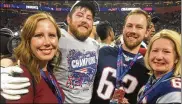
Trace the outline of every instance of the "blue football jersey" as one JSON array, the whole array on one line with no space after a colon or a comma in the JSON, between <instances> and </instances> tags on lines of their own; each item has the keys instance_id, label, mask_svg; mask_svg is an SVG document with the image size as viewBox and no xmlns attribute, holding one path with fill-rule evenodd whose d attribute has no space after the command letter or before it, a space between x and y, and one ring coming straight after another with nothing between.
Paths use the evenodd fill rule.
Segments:
<instances>
[{"instance_id":1,"label":"blue football jersey","mask_svg":"<svg viewBox=\"0 0 182 104\"><path fill-rule=\"evenodd\" d=\"M91 104L109 104L116 86L117 59L118 55L118 47L111 47L107 46L109 47L104 47L100 49L99 54L97 71L94 83L93 95L92 97ZM143 56L139 56L137 59L137 61L135 63L128 72L123 78L123 86L125 90L125 96L128 100L130 104L136 104L137 99L137 95L140 89L147 81L149 77L148 73L149 71L144 65ZM123 53L125 64L123 65L127 65L135 56L136 55L123 50Z\"/></svg>"},{"instance_id":2,"label":"blue football jersey","mask_svg":"<svg viewBox=\"0 0 182 104\"><path fill-rule=\"evenodd\" d=\"M164 103L181 103L181 78L179 77L173 77L168 79L167 79L163 81L157 86L151 90L150 91L142 100L140 103L149 104ZM142 94L142 91L141 92Z\"/></svg>"}]
</instances>

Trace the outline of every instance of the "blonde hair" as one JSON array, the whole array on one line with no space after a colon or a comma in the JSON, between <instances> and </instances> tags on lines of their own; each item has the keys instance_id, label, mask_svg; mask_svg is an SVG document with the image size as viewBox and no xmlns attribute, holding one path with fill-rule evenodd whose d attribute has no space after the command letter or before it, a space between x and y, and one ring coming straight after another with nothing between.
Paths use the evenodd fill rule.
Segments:
<instances>
[{"instance_id":1,"label":"blonde hair","mask_svg":"<svg viewBox=\"0 0 182 104\"><path fill-rule=\"evenodd\" d=\"M148 46L147 52L146 53L144 59L146 67L150 70L149 74L152 74L153 73L152 69L149 64L149 56L153 43L158 39L163 38L171 40L174 44L174 49L177 55L176 56L178 60L178 61L175 66L174 71L174 76L182 75L181 74L181 66L180 68L181 64L181 58L180 60L181 52L181 39L180 34L172 30L164 29L154 35L150 41L149 45Z\"/></svg>"},{"instance_id":2,"label":"blonde hair","mask_svg":"<svg viewBox=\"0 0 182 104\"><path fill-rule=\"evenodd\" d=\"M30 45L31 40L34 35L35 31L37 27L37 24L39 21L47 19L52 22L55 27L57 31L58 40L60 38L61 34L60 30L53 17L48 13L44 12L39 12L41 13L37 13L27 18L27 20L26 20L22 29L21 36L21 41L17 48L15 48L14 53L15 56L17 60L20 60L21 64L26 66L28 70L32 73L33 76L37 83L38 82L39 82L41 78L39 68L40 68L39 63L39 59L36 57L35 56L32 51Z\"/></svg>"}]
</instances>

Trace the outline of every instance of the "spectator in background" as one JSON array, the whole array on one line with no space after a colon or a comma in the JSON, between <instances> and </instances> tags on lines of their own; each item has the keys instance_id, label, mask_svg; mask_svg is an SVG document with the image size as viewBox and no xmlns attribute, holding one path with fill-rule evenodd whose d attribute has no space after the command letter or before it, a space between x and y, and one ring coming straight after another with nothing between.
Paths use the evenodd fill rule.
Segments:
<instances>
[{"instance_id":1,"label":"spectator in background","mask_svg":"<svg viewBox=\"0 0 182 104\"><path fill-rule=\"evenodd\" d=\"M97 25L101 22L99 21L97 21L93 23L93 26L92 31L89 37L95 40L99 43L100 43L100 39L96 31L96 29Z\"/></svg>"},{"instance_id":2,"label":"spectator in background","mask_svg":"<svg viewBox=\"0 0 182 104\"><path fill-rule=\"evenodd\" d=\"M154 35L156 31L155 29L155 25L158 21L159 23L160 18L159 20L159 17L153 17L152 20L150 27L150 30L148 34L144 39L144 42L148 45L151 39Z\"/></svg>"},{"instance_id":3,"label":"spectator in background","mask_svg":"<svg viewBox=\"0 0 182 104\"><path fill-rule=\"evenodd\" d=\"M114 40L114 33L113 29L108 21L104 21L102 22L101 22L97 25L96 30L97 33L100 38L101 42L100 44L100 48L104 46L108 46L111 45L111 44Z\"/></svg>"},{"instance_id":4,"label":"spectator in background","mask_svg":"<svg viewBox=\"0 0 182 104\"><path fill-rule=\"evenodd\" d=\"M144 66L143 57L141 54L139 54L140 45L148 31L150 25L151 19L146 12L140 9L137 9L132 11L126 16L125 21L123 28L123 37L124 43L118 47L104 47L99 50L99 57L96 77L94 83L94 89L92 98L91 102L92 104L96 104L125 103L136 104L137 100L137 95L140 89L147 81L149 77L148 73L148 69ZM118 90L120 92L122 92L117 94Z\"/></svg>"},{"instance_id":5,"label":"spectator in background","mask_svg":"<svg viewBox=\"0 0 182 104\"><path fill-rule=\"evenodd\" d=\"M146 36L144 39L141 44L141 47L139 51L144 57L145 55L145 54L147 50L147 46L149 43L152 37L154 36L155 32L155 25L159 20L159 18L157 17L153 17L151 21L151 22L148 34Z\"/></svg>"},{"instance_id":6,"label":"spectator in background","mask_svg":"<svg viewBox=\"0 0 182 104\"><path fill-rule=\"evenodd\" d=\"M58 83L53 74L53 69L49 64L54 56L57 54L58 44L58 39L60 38L61 34L59 28L56 23L52 16L47 13L38 13L28 17L28 18L25 23L22 30L21 35L21 41L19 45L14 49L15 60L14 64L18 64L19 67L23 69L24 73L23 73L19 76L24 77L28 77L31 81L30 80L31 85L32 86L28 87L29 92L26 94L21 96L21 97L22 98L18 100L14 99L16 101L7 100L6 103L57 103L62 104L64 101L64 95L62 90ZM15 92L8 89L3 89L4 88L8 86L4 83L2 87L3 91L5 92L1 92L1 95L6 98L6 90L12 93ZM4 81L14 81L5 76L1 76L3 80ZM8 85L11 86L14 90L17 87L13 88L13 85ZM18 86L22 86L20 82ZM20 98L20 96L17 96L17 99ZM16 93L18 94L19 92L19 95L21 91ZM11 95L15 95L17 94L13 94ZM18 92L18 87L17 90Z\"/></svg>"},{"instance_id":7,"label":"spectator in background","mask_svg":"<svg viewBox=\"0 0 182 104\"><path fill-rule=\"evenodd\" d=\"M145 62L146 66L150 71L151 76L148 81L146 85L142 88L140 92L139 91L138 103L155 104L161 103L164 104L168 103L173 104L181 104L181 58L180 60L181 52L181 41L180 34L174 31L165 29L163 30L162 30L156 34L152 38L149 44L145 57Z\"/></svg>"},{"instance_id":8,"label":"spectator in background","mask_svg":"<svg viewBox=\"0 0 182 104\"><path fill-rule=\"evenodd\" d=\"M112 44L119 45L120 45L124 43L123 38L123 34L119 34L121 35L115 36L115 37L114 43Z\"/></svg>"}]
</instances>

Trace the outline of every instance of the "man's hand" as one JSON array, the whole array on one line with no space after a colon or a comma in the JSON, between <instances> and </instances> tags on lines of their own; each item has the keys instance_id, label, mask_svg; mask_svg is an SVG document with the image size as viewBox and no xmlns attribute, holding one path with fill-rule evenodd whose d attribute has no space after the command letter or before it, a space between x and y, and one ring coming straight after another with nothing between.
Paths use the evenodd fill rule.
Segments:
<instances>
[{"instance_id":1,"label":"man's hand","mask_svg":"<svg viewBox=\"0 0 182 104\"><path fill-rule=\"evenodd\" d=\"M28 91L27 87L30 86L30 83L28 78L24 77L17 77L13 76L13 74L18 73L18 74L23 73L23 71L20 67L16 66L12 66L10 67L2 68L1 66L1 97L2 95L5 99L10 100L17 100L21 98L21 96L19 95L28 93Z\"/></svg>"}]
</instances>

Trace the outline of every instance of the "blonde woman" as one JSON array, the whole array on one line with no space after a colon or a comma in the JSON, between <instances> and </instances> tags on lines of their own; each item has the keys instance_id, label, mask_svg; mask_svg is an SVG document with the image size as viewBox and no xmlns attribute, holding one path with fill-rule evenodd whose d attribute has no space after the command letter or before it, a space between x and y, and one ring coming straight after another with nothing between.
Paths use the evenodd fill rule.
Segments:
<instances>
[{"instance_id":1,"label":"blonde woman","mask_svg":"<svg viewBox=\"0 0 182 104\"><path fill-rule=\"evenodd\" d=\"M180 66L181 62L180 55L181 57L181 41L180 34L174 31L165 29L163 30L154 35L149 44L147 52L145 56L145 62L146 66L150 71L151 76L148 81L146 85L141 89L143 90L139 93L138 102L139 103L145 103L149 104L162 103L179 103L181 104L181 70Z\"/></svg>"}]
</instances>

